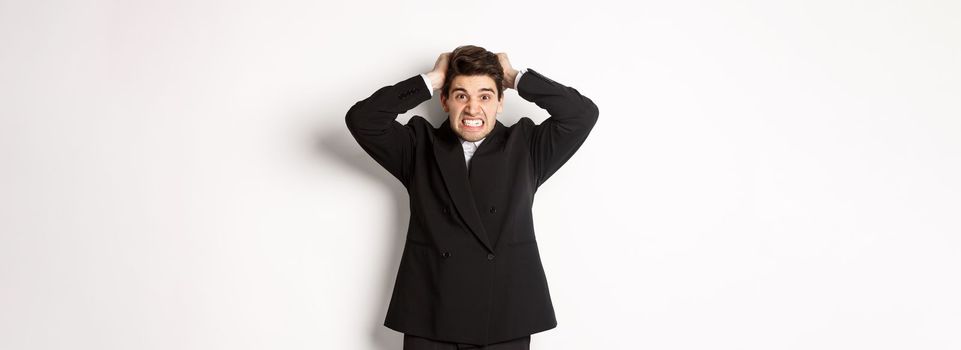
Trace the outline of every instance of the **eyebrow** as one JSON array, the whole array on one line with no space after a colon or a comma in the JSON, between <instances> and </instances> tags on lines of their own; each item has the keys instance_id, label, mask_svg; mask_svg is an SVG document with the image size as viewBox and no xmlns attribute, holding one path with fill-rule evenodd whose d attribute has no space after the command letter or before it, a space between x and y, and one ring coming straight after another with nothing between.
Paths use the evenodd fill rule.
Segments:
<instances>
[{"instance_id":1,"label":"eyebrow","mask_svg":"<svg viewBox=\"0 0 961 350\"><path fill-rule=\"evenodd\" d=\"M469 94L466 89L458 87L452 90L452 92L462 91ZM482 88L478 91L483 92L485 91L493 93L495 92L493 89L489 88Z\"/></svg>"}]
</instances>

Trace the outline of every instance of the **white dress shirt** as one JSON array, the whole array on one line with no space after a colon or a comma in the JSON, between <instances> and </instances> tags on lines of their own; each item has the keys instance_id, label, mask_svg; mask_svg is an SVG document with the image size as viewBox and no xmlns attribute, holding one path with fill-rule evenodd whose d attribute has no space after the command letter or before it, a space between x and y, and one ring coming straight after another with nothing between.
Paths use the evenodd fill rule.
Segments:
<instances>
[{"instance_id":1,"label":"white dress shirt","mask_svg":"<svg viewBox=\"0 0 961 350\"><path fill-rule=\"evenodd\" d=\"M458 137L460 139L464 153L465 158L465 162L469 165L470 160L473 155L477 149L486 137L474 142L469 141L462 139Z\"/></svg>"},{"instance_id":2,"label":"white dress shirt","mask_svg":"<svg viewBox=\"0 0 961 350\"><path fill-rule=\"evenodd\" d=\"M469 165L469 161L480 145L486 137L480 140L473 142L467 141L459 137L457 138L460 139L464 153L465 158L465 162ZM421 75L425 82L432 97L433 95L433 87L431 82L425 72L419 75ZM526 72L526 68L518 70L518 73L514 81L514 88L516 88L521 76Z\"/></svg>"}]
</instances>

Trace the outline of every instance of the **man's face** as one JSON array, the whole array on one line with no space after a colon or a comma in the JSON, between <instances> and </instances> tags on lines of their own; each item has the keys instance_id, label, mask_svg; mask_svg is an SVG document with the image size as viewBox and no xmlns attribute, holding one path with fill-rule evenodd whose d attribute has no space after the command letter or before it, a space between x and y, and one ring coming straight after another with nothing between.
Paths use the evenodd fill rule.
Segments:
<instances>
[{"instance_id":1,"label":"man's face","mask_svg":"<svg viewBox=\"0 0 961 350\"><path fill-rule=\"evenodd\" d=\"M478 75L468 76L460 75L451 80L449 98L441 97L441 101L445 112L449 113L449 120L452 130L461 138L468 141L477 141L487 136L494 127L496 116L503 110L503 98L498 98L495 82L492 78L486 75Z\"/></svg>"}]
</instances>

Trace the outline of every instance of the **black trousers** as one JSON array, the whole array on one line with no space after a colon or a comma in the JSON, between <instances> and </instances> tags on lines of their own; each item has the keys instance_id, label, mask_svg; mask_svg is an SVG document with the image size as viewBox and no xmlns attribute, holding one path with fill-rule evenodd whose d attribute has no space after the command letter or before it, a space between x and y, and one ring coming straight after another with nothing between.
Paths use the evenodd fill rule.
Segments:
<instances>
[{"instance_id":1,"label":"black trousers","mask_svg":"<svg viewBox=\"0 0 961 350\"><path fill-rule=\"evenodd\" d=\"M470 344L464 344L440 341L416 336L405 333L404 337L403 350L454 350L465 349L488 350L530 350L531 336L529 335L503 342L495 343L485 346L481 346Z\"/></svg>"}]
</instances>

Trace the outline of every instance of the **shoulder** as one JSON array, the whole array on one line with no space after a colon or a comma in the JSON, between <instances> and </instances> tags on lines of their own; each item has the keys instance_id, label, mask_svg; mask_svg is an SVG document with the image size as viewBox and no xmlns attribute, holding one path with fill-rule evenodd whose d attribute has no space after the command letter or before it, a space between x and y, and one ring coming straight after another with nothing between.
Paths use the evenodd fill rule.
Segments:
<instances>
[{"instance_id":1,"label":"shoulder","mask_svg":"<svg viewBox=\"0 0 961 350\"><path fill-rule=\"evenodd\" d=\"M511 127L529 127L535 125L534 121L531 118L527 117L522 117Z\"/></svg>"},{"instance_id":2,"label":"shoulder","mask_svg":"<svg viewBox=\"0 0 961 350\"><path fill-rule=\"evenodd\" d=\"M423 117L418 115L413 115L407 122L406 126L412 129L416 132L429 132L434 129L433 125Z\"/></svg>"},{"instance_id":3,"label":"shoulder","mask_svg":"<svg viewBox=\"0 0 961 350\"><path fill-rule=\"evenodd\" d=\"M503 134L505 139L512 144L520 143L523 144L529 143L533 136L535 131L536 125L532 119L528 117L521 117L513 124L507 127Z\"/></svg>"},{"instance_id":4,"label":"shoulder","mask_svg":"<svg viewBox=\"0 0 961 350\"><path fill-rule=\"evenodd\" d=\"M418 115L414 115L406 122L406 127L411 130L417 139L432 139L437 130L427 119L423 117Z\"/></svg>"},{"instance_id":5,"label":"shoulder","mask_svg":"<svg viewBox=\"0 0 961 350\"><path fill-rule=\"evenodd\" d=\"M514 125L510 126L512 133L515 131L519 131L524 134L528 134L533 131L536 125L532 119L528 117L521 117Z\"/></svg>"},{"instance_id":6,"label":"shoulder","mask_svg":"<svg viewBox=\"0 0 961 350\"><path fill-rule=\"evenodd\" d=\"M426 125L426 126L430 126L430 123L423 117L418 115L414 115L408 120L407 125L411 126L415 126L422 127Z\"/></svg>"}]
</instances>

